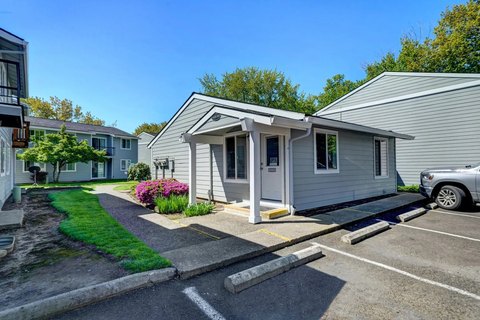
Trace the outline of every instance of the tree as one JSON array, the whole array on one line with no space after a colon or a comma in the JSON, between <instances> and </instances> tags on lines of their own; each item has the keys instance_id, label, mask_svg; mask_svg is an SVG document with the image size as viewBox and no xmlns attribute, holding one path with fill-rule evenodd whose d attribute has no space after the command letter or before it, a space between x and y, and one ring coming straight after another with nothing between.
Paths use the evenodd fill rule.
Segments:
<instances>
[{"instance_id":1,"label":"tree","mask_svg":"<svg viewBox=\"0 0 480 320\"><path fill-rule=\"evenodd\" d=\"M342 74L338 74L329 79L328 78L326 84L323 89L323 93L318 96L318 103L320 108L323 108L344 95L355 89L363 83L363 81L356 81L345 80L345 76Z\"/></svg>"},{"instance_id":2,"label":"tree","mask_svg":"<svg viewBox=\"0 0 480 320\"><path fill-rule=\"evenodd\" d=\"M149 123L146 122L141 124L134 130L133 135L137 136L143 132L150 133L148 134L154 135L158 134L163 128L166 124L168 122L154 123L155 122Z\"/></svg>"},{"instance_id":3,"label":"tree","mask_svg":"<svg viewBox=\"0 0 480 320\"><path fill-rule=\"evenodd\" d=\"M66 127L63 125L58 133L47 134L33 141L35 145L32 147L27 149L22 153L17 155L18 158L25 161L48 163L53 166L53 178L54 182L58 182L63 167L71 163L94 161L105 161L106 152L102 150L96 150L85 141L78 142L77 137L66 132Z\"/></svg>"},{"instance_id":4,"label":"tree","mask_svg":"<svg viewBox=\"0 0 480 320\"><path fill-rule=\"evenodd\" d=\"M253 67L237 68L236 71L223 73L221 81L213 74L206 74L199 80L203 88L203 93L209 95L250 103L280 109L300 112L311 113L316 110L316 101L315 97L306 95L299 91L299 85L291 82L283 73L276 70L263 70Z\"/></svg>"},{"instance_id":5,"label":"tree","mask_svg":"<svg viewBox=\"0 0 480 320\"><path fill-rule=\"evenodd\" d=\"M66 99L61 99L55 96L51 96L48 101L39 97L31 97L23 100L30 108L30 114L35 117L65 121L70 121L88 124L99 125L104 125L105 121L95 117L89 111L83 114L82 108L78 105L73 106L72 100Z\"/></svg>"}]
</instances>

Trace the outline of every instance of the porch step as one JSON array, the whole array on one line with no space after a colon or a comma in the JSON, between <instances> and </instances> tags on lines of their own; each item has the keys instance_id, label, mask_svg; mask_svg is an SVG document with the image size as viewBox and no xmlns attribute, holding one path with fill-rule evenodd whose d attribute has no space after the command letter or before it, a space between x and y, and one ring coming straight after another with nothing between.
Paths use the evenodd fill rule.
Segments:
<instances>
[{"instance_id":1,"label":"porch step","mask_svg":"<svg viewBox=\"0 0 480 320\"><path fill-rule=\"evenodd\" d=\"M261 206L260 214L263 219L273 219L281 217L289 214L287 208L270 208ZM227 213L235 214L243 216L248 217L250 212L249 206L248 204L244 204L238 203L240 204L229 204L224 206L224 211Z\"/></svg>"},{"instance_id":2,"label":"porch step","mask_svg":"<svg viewBox=\"0 0 480 320\"><path fill-rule=\"evenodd\" d=\"M23 226L24 216L24 211L21 209L18 210L0 211L0 230L5 229L11 229L18 228Z\"/></svg>"}]
</instances>

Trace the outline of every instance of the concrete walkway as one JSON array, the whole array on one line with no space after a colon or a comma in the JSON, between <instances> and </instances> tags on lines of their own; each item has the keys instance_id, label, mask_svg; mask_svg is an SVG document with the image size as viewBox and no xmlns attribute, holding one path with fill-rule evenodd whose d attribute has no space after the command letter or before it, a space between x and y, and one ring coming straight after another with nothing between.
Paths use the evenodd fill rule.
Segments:
<instances>
[{"instance_id":1,"label":"concrete walkway","mask_svg":"<svg viewBox=\"0 0 480 320\"><path fill-rule=\"evenodd\" d=\"M272 251L334 231L345 225L395 209L413 204L425 198L418 194L406 193L360 205L308 217L296 216L288 216L254 225L247 222L247 218L222 212L206 216L187 218L172 220L151 211L135 203L128 194L113 190L113 186L105 186L97 187L95 193L99 196L101 205L129 230L162 255L171 260L182 278L187 278Z\"/></svg>"}]
</instances>

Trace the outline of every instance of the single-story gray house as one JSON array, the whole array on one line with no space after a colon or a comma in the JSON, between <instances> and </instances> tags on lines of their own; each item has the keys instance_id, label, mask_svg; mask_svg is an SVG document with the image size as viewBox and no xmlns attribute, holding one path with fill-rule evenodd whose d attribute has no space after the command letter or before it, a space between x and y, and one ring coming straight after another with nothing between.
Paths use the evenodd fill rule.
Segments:
<instances>
[{"instance_id":1,"label":"single-story gray house","mask_svg":"<svg viewBox=\"0 0 480 320\"><path fill-rule=\"evenodd\" d=\"M147 146L151 149L155 175L159 178L159 173L190 184L189 202L194 204L197 197L235 204L248 208L250 222L255 223L261 221L260 211L266 208L283 208L291 214L299 210L304 210L349 201L393 193L397 191L395 148L397 139L412 140L412 136L351 123L245 103L193 93L175 114L163 129Z\"/></svg>"},{"instance_id":2,"label":"single-story gray house","mask_svg":"<svg viewBox=\"0 0 480 320\"><path fill-rule=\"evenodd\" d=\"M153 140L154 136L148 133L144 132L142 132L137 136L139 140L138 141L138 163L145 163L149 165L150 166L152 166L151 155L151 149L147 148L148 144Z\"/></svg>"},{"instance_id":3,"label":"single-story gray house","mask_svg":"<svg viewBox=\"0 0 480 320\"><path fill-rule=\"evenodd\" d=\"M64 182L75 181L84 181L106 179L126 179L129 166L137 162L138 154L138 138L133 135L114 127L84 124L80 123L48 119L26 116L25 119L30 125L30 139L59 131L62 125L65 125L68 133L76 135L78 141L86 140L88 144L99 150L105 150L107 154L107 161L103 162L99 162L91 161L87 163L77 163L67 164L62 170L60 177L60 181ZM16 183L32 183L31 174L28 170L30 166L35 165L39 166L42 170L48 172L49 181L52 181L53 168L51 164L41 163L32 163L17 159L16 162L16 174L15 179ZM34 142L30 142L31 147Z\"/></svg>"},{"instance_id":4,"label":"single-story gray house","mask_svg":"<svg viewBox=\"0 0 480 320\"><path fill-rule=\"evenodd\" d=\"M398 181L399 185L411 185L420 183L420 172L428 168L446 166L461 166L480 162L480 74L437 73L385 72L353 91L337 100L318 112L317 116L395 131L415 136L415 141L398 141L396 150Z\"/></svg>"},{"instance_id":5,"label":"single-story gray house","mask_svg":"<svg viewBox=\"0 0 480 320\"><path fill-rule=\"evenodd\" d=\"M28 43L23 39L5 30L0 28L0 212L7 198L11 195L15 179L15 148L23 148L28 146L28 122L25 121L25 107L21 104L20 99L28 97L28 71L27 63Z\"/></svg>"}]
</instances>

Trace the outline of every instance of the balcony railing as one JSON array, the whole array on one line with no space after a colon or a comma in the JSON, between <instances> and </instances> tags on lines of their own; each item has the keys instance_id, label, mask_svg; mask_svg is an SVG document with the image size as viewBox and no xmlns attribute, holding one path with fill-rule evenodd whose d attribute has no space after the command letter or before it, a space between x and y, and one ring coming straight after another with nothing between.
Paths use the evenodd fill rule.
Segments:
<instances>
[{"instance_id":1,"label":"balcony railing","mask_svg":"<svg viewBox=\"0 0 480 320\"><path fill-rule=\"evenodd\" d=\"M0 103L14 105L20 105L20 86L21 81L20 76L20 66L18 62L8 60L0 59L0 72L2 76L0 79Z\"/></svg>"},{"instance_id":2,"label":"balcony railing","mask_svg":"<svg viewBox=\"0 0 480 320\"><path fill-rule=\"evenodd\" d=\"M23 128L15 128L13 129L12 138L12 147L15 148L27 148L29 147L29 143L30 123L26 121L25 120Z\"/></svg>"},{"instance_id":3,"label":"balcony railing","mask_svg":"<svg viewBox=\"0 0 480 320\"><path fill-rule=\"evenodd\" d=\"M98 146L94 146L92 147L96 149L97 150L103 150L105 151L107 156L114 156L115 154L115 147L108 147Z\"/></svg>"}]
</instances>

